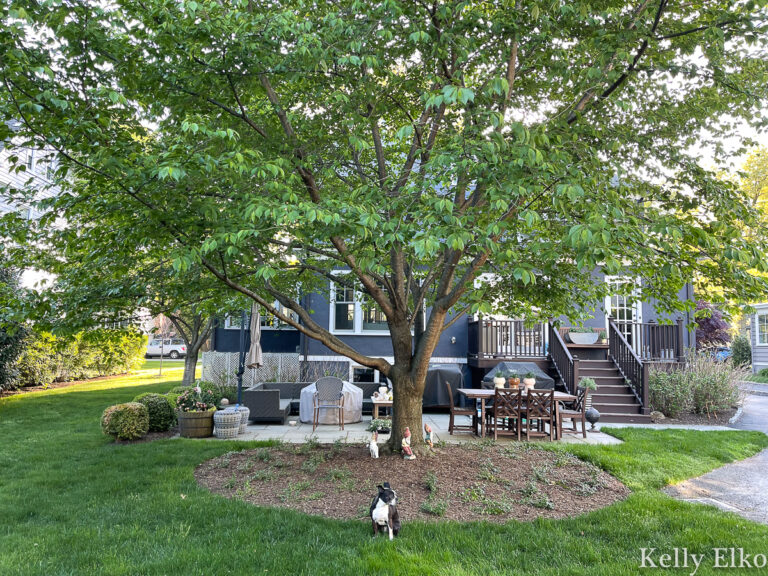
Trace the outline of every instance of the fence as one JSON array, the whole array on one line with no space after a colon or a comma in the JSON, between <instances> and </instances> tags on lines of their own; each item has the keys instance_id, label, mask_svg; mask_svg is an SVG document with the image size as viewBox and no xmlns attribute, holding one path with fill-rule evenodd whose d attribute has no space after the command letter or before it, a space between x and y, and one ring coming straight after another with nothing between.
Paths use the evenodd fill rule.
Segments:
<instances>
[{"instance_id":1,"label":"fence","mask_svg":"<svg viewBox=\"0 0 768 576\"><path fill-rule=\"evenodd\" d=\"M246 367L243 376L243 386L251 386L261 381L282 382L300 382L300 359L299 354L283 353L262 353L262 359L263 365L258 368L250 368ZM233 385L237 383L238 353L231 353L210 351L202 353L202 379L219 384L228 384Z\"/></svg>"}]
</instances>

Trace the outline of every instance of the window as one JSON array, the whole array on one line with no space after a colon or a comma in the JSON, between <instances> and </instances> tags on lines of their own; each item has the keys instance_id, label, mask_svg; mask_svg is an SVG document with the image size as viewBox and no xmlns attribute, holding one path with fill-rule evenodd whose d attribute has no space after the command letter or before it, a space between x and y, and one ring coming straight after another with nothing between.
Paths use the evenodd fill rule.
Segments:
<instances>
[{"instance_id":1,"label":"window","mask_svg":"<svg viewBox=\"0 0 768 576\"><path fill-rule=\"evenodd\" d=\"M353 289L348 287L336 286L333 306L334 314L334 322L333 326L335 331L355 331L355 323L356 309L358 305L355 301L355 293Z\"/></svg>"},{"instance_id":2,"label":"window","mask_svg":"<svg viewBox=\"0 0 768 576\"><path fill-rule=\"evenodd\" d=\"M240 314L226 316L225 321L225 326L224 324L225 329L240 329L242 319Z\"/></svg>"},{"instance_id":3,"label":"window","mask_svg":"<svg viewBox=\"0 0 768 576\"><path fill-rule=\"evenodd\" d=\"M34 166L34 151L30 149L27 153L26 162L26 166L27 170L32 170Z\"/></svg>"},{"instance_id":4,"label":"window","mask_svg":"<svg viewBox=\"0 0 768 576\"><path fill-rule=\"evenodd\" d=\"M388 327L386 317L379 307L372 299L356 289L336 283L331 283L331 326L333 332L360 334L388 334Z\"/></svg>"},{"instance_id":5,"label":"window","mask_svg":"<svg viewBox=\"0 0 768 576\"><path fill-rule=\"evenodd\" d=\"M756 342L758 346L768 346L768 311L763 312L758 312L756 315Z\"/></svg>"},{"instance_id":6,"label":"window","mask_svg":"<svg viewBox=\"0 0 768 576\"><path fill-rule=\"evenodd\" d=\"M292 329L294 328L270 313L262 313L260 323L262 329ZM241 325L242 318L241 313L237 312L226 316L224 326L225 329L239 330ZM298 322L298 315L291 310L284 307L276 301L272 304L276 309L285 315L290 317ZM249 323L250 313L246 313L246 323Z\"/></svg>"}]
</instances>

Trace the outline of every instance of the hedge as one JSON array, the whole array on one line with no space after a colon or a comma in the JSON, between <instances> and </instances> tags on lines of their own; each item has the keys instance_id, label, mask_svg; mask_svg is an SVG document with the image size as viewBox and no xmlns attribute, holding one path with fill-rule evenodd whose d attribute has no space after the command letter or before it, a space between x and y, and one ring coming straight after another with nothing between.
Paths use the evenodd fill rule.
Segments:
<instances>
[{"instance_id":1,"label":"hedge","mask_svg":"<svg viewBox=\"0 0 768 576\"><path fill-rule=\"evenodd\" d=\"M104 412L101 419L101 425L103 433L117 439L124 440L133 440L138 439L146 435L149 429L149 413L145 405L137 402L129 402L108 407Z\"/></svg>"},{"instance_id":2,"label":"hedge","mask_svg":"<svg viewBox=\"0 0 768 576\"><path fill-rule=\"evenodd\" d=\"M146 336L133 328L110 329L98 328L85 331L69 336L56 336L48 332L31 330L25 342L25 348L16 363L16 375L12 387L39 386L47 386L56 381L69 381L125 373L140 366L146 351Z\"/></svg>"},{"instance_id":3,"label":"hedge","mask_svg":"<svg viewBox=\"0 0 768 576\"><path fill-rule=\"evenodd\" d=\"M149 431L157 432L161 432L169 430L173 424L175 419L174 411L167 397L156 393L144 393L135 397L133 401L143 404L147 407L149 418Z\"/></svg>"}]
</instances>

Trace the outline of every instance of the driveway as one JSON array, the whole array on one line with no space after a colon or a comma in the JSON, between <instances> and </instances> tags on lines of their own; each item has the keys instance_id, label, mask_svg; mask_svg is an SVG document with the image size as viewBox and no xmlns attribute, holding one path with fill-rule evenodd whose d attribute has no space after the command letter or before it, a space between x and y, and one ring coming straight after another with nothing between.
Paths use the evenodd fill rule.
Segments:
<instances>
[{"instance_id":1,"label":"driveway","mask_svg":"<svg viewBox=\"0 0 768 576\"><path fill-rule=\"evenodd\" d=\"M753 521L768 524L768 462L768 449L748 459L727 465L699 477L666 488L665 492L674 497L686 501L697 502L716 506L724 510L733 512ZM749 395L745 401L743 415L733 428L745 430L757 430L768 434L768 396L758 395Z\"/></svg>"}]
</instances>

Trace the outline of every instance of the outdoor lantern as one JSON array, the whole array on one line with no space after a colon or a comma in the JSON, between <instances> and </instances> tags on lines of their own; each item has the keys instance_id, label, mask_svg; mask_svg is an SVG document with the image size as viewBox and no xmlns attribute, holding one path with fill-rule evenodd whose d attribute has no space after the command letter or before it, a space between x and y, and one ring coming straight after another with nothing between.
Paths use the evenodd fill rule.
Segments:
<instances>
[{"instance_id":1,"label":"outdoor lantern","mask_svg":"<svg viewBox=\"0 0 768 576\"><path fill-rule=\"evenodd\" d=\"M591 424L591 428L588 430L591 432L597 431L595 428L595 424L599 421L600 417L599 411L593 407L590 407L585 413L585 419Z\"/></svg>"}]
</instances>

